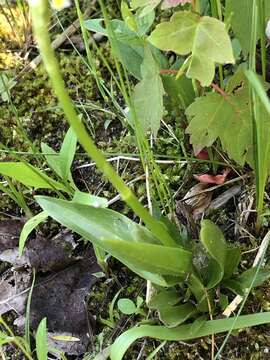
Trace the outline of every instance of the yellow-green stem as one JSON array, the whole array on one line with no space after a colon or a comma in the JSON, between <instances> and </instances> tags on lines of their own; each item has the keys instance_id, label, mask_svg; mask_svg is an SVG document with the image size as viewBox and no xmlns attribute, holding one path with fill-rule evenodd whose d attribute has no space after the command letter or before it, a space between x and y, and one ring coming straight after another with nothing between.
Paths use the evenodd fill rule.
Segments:
<instances>
[{"instance_id":1,"label":"yellow-green stem","mask_svg":"<svg viewBox=\"0 0 270 360\"><path fill-rule=\"evenodd\" d=\"M162 243L168 246L176 246L175 242L168 233L165 228L160 222L156 221L138 200L130 188L127 187L122 179L115 171L95 145L93 141L87 132L84 126L79 119L64 84L59 65L51 45L48 30L48 25L50 17L47 0L31 0L30 3L34 32L38 43L41 56L48 74L51 80L52 86L68 121L74 130L80 143L85 150L94 161L99 169L111 182L120 194L122 198L144 222L145 224L152 233L159 238Z\"/></svg>"}]
</instances>

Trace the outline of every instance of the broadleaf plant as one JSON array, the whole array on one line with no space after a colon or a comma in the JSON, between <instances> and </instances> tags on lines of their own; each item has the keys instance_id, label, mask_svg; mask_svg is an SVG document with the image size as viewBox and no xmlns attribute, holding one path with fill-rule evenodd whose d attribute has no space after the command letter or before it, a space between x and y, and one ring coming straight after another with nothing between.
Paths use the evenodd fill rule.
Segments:
<instances>
[{"instance_id":1,"label":"broadleaf plant","mask_svg":"<svg viewBox=\"0 0 270 360\"><path fill-rule=\"evenodd\" d=\"M231 42L224 23L214 18L205 16L201 17L199 14L188 11L180 11L173 14L170 20L157 25L155 29L148 38L151 44L164 51L173 51L180 55L189 55L186 61L186 75L191 78L199 80L202 86L206 86L210 85L215 75L215 63L223 64L234 63L234 57Z\"/></svg>"},{"instance_id":2,"label":"broadleaf plant","mask_svg":"<svg viewBox=\"0 0 270 360\"><path fill-rule=\"evenodd\" d=\"M169 336L168 340L177 338L182 329L175 326L196 319L191 325L182 325L188 333L180 334L188 339L197 336L228 330L228 326L235 328L249 324L254 325L254 317L234 323L230 321L220 320L206 322L207 315L217 316L225 304L228 290L241 294L246 293L247 287L255 286L270 277L269 268L256 268L255 272L240 274L238 267L241 257L239 248L229 246L220 230L209 220L202 221L199 242L194 239L184 240L179 232L168 230L173 228L163 221L152 216L106 160L97 148L79 118L64 85L57 61L51 47L47 29L49 18L46 1L30 2L35 33L44 63L61 106L80 143L96 165L111 182L124 200L141 220L142 226L122 215L109 209L92 207L84 196L79 195L79 202L40 196L35 199L47 214L119 260L134 272L152 283L156 293L152 300L152 308L157 309L161 321L173 329L162 328L159 337ZM143 30L139 30L139 18L151 14L162 1L148 0L133 0L130 5L137 13L132 12L127 5L122 5L123 21L109 20L104 2L99 0L106 28L103 32L111 42L114 56L118 58L124 68L140 82L136 85L134 98L130 100L131 86L126 89L121 83L122 94L127 106L132 107L145 129L151 129L156 135L163 108L163 87L160 74L176 74L189 77L197 100L189 106L193 94L180 106L183 110L189 105L186 113L190 119L190 124L187 130L198 147L209 146L219 137L224 148L232 158L242 164L247 161L252 165L254 161L254 150L248 121L250 93L243 76L225 80L222 64L234 64L234 60L231 41L221 16L217 17L201 16L193 4L186 7L193 10L175 12L169 21L165 21L157 26L150 36L146 36L152 25L153 16ZM219 106L222 110L224 105L226 113L234 124L229 127L234 130L233 135L239 130L239 139L235 144L231 144L231 138L223 136L228 125L221 116L224 128L219 129L219 124L212 130L207 122L210 108L213 123ZM148 104L144 100L144 113L140 114L138 97L142 94L149 94L149 88L144 79L155 82L155 95ZM168 68L171 64L159 50L175 52L176 60L174 66L179 60L180 68ZM156 332L148 327L132 333L133 339ZM88 29L95 31L102 28L101 19L88 21ZM111 359L121 359L125 349L124 345L120 352L112 346ZM207 93L203 86L217 86L220 94ZM150 121L149 110L157 104L154 119ZM124 82L120 64L116 61L119 78ZM162 3L176 5L187 1L167 1ZM203 110L197 104L206 100L208 102ZM173 295L173 301L168 302L168 291ZM219 82L220 87L213 83L216 74ZM140 149L147 149L147 138ZM258 316L257 323L262 323L262 317ZM213 132L209 135L204 126ZM220 64L217 75L216 64ZM258 274L258 281L253 281Z\"/></svg>"},{"instance_id":3,"label":"broadleaf plant","mask_svg":"<svg viewBox=\"0 0 270 360\"><path fill-rule=\"evenodd\" d=\"M140 124L142 129L145 131L150 129L156 137L158 131L160 127L160 122L162 118L163 112L163 100L164 90L162 80L160 74L160 68L154 58L152 54L149 46L145 46L144 57L143 62L141 66L141 70L142 80L136 85L134 89L133 100L137 118Z\"/></svg>"},{"instance_id":4,"label":"broadleaf plant","mask_svg":"<svg viewBox=\"0 0 270 360\"><path fill-rule=\"evenodd\" d=\"M253 140L252 115L249 103L249 84L241 67L236 74L231 78L222 94L213 92L208 93L204 96L198 98L186 109L186 114L189 120L189 125L186 130L190 137L190 141L198 152L205 147L210 147L219 138L223 148L231 158L241 165L244 165L246 161L254 168L254 151ZM270 127L269 116L263 105L260 105L260 114L264 129L263 137L266 142L270 135ZM268 169L270 168L270 161L269 153L265 153L265 162ZM264 83L264 88L268 89L270 84Z\"/></svg>"}]
</instances>

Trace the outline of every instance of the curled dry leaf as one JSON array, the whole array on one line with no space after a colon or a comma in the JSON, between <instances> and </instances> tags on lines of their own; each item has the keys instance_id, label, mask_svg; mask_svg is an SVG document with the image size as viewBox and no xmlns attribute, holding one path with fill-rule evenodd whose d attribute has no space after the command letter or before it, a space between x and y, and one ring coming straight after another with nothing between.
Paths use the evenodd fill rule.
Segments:
<instances>
[{"instance_id":1,"label":"curled dry leaf","mask_svg":"<svg viewBox=\"0 0 270 360\"><path fill-rule=\"evenodd\" d=\"M211 175L209 174L193 175L196 180L200 181L200 183L211 184L220 185L224 183L227 177L230 172L230 169L225 169L222 173L221 175Z\"/></svg>"},{"instance_id":2,"label":"curled dry leaf","mask_svg":"<svg viewBox=\"0 0 270 360\"><path fill-rule=\"evenodd\" d=\"M197 220L200 216L208 207L211 201L212 197L212 192L210 191L204 192L204 189L205 190L209 187L208 184L203 183L199 183L192 187L186 194L183 199L183 202L192 208L192 214L195 220Z\"/></svg>"},{"instance_id":3,"label":"curled dry leaf","mask_svg":"<svg viewBox=\"0 0 270 360\"><path fill-rule=\"evenodd\" d=\"M183 199L176 203L176 213L179 218L180 222L186 224L189 233L191 237L196 238L198 237L198 227L196 222L206 210L211 202L212 196L212 191L205 191L209 186L208 184L200 183L192 187L186 194Z\"/></svg>"}]
</instances>

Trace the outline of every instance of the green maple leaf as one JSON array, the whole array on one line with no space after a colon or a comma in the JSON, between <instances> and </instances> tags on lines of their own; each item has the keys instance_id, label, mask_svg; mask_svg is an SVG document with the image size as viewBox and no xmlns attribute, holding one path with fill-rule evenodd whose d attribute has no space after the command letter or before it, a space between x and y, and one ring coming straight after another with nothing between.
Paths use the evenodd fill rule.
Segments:
<instances>
[{"instance_id":1,"label":"green maple leaf","mask_svg":"<svg viewBox=\"0 0 270 360\"><path fill-rule=\"evenodd\" d=\"M161 1L162 0L132 0L131 3L131 7L134 9L140 8L144 8L142 11L141 16L143 16L149 13L158 6Z\"/></svg>"},{"instance_id":2,"label":"green maple leaf","mask_svg":"<svg viewBox=\"0 0 270 360\"><path fill-rule=\"evenodd\" d=\"M190 141L197 150L210 146L219 138L223 148L231 158L241 165L247 162L252 166L254 165L253 131L252 130L252 116L249 104L249 90L247 81L241 68L230 80L226 88L226 94L223 96L217 93L209 93L205 96L196 99L187 109L186 114L190 120L189 127L185 130L190 136ZM267 142L270 135L270 122L268 114L262 105L260 107L260 119L264 126L264 130L262 142ZM265 161L270 161L269 154L266 154ZM266 90L268 86L264 84Z\"/></svg>"},{"instance_id":3,"label":"green maple leaf","mask_svg":"<svg viewBox=\"0 0 270 360\"><path fill-rule=\"evenodd\" d=\"M208 17L201 17L195 13L187 11L181 11L174 13L169 22L164 22L158 25L148 38L151 43L158 48L165 51L173 51L178 54L183 55L191 54L190 61L187 72L187 77L198 79L204 87L210 84L214 78L215 70L215 63L223 64L230 63L234 63L233 53L230 39L225 28L225 24L214 18Z\"/></svg>"},{"instance_id":4,"label":"green maple leaf","mask_svg":"<svg viewBox=\"0 0 270 360\"><path fill-rule=\"evenodd\" d=\"M160 122L163 114L163 100L164 90L162 80L160 74L160 69L158 65L154 59L149 47L145 47L144 59L141 67L142 79L134 88L133 100L138 121L139 121L143 130L146 131L150 129L154 134L156 136L160 126Z\"/></svg>"}]
</instances>

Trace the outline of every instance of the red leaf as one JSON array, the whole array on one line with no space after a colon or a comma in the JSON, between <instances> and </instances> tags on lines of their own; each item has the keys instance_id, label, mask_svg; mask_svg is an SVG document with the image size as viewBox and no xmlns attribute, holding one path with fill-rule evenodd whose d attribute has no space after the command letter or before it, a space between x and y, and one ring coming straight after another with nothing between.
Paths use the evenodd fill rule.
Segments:
<instances>
[{"instance_id":1,"label":"red leaf","mask_svg":"<svg viewBox=\"0 0 270 360\"><path fill-rule=\"evenodd\" d=\"M199 152L200 153L195 154L196 157L201 160L207 160L209 159L209 155L207 150L204 149Z\"/></svg>"},{"instance_id":2,"label":"red leaf","mask_svg":"<svg viewBox=\"0 0 270 360\"><path fill-rule=\"evenodd\" d=\"M219 185L224 183L230 171L230 169L225 169L222 174L223 175L216 175L216 176L208 174L197 175L193 175L195 179L202 183L210 184L214 184Z\"/></svg>"}]
</instances>

